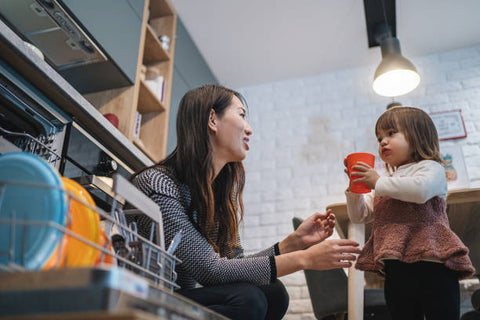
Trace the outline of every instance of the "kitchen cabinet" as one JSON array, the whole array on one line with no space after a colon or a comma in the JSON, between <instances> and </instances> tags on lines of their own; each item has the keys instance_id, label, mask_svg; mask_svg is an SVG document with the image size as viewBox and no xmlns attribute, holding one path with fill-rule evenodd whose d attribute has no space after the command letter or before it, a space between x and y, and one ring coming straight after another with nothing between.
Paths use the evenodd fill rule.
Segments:
<instances>
[{"instance_id":1,"label":"kitchen cabinet","mask_svg":"<svg viewBox=\"0 0 480 320\"><path fill-rule=\"evenodd\" d=\"M87 93L130 85L134 84L136 73L136 64L140 42L140 35L142 28L143 11L145 4L145 0L61 0L62 5L71 12L76 19L97 43L108 58L105 62L57 70L80 92Z\"/></svg>"},{"instance_id":2,"label":"kitchen cabinet","mask_svg":"<svg viewBox=\"0 0 480 320\"><path fill-rule=\"evenodd\" d=\"M136 70L135 81L132 86L86 94L85 98L103 114L114 113L119 119L118 129L144 153L153 161L157 162L166 156L168 129L168 124L171 96L177 15L169 0L146 0L142 17L142 25ZM163 78L163 84L153 90L144 76L146 68L150 74L155 74ZM166 51L159 40L159 36L167 36L170 40L170 45Z\"/></svg>"},{"instance_id":3,"label":"kitchen cabinet","mask_svg":"<svg viewBox=\"0 0 480 320\"><path fill-rule=\"evenodd\" d=\"M87 93L132 85L135 80L135 72L142 25L142 16L145 0L41 0L16 0L14 1L0 1L0 19L8 23L10 28L26 41L39 49L48 63L80 93Z\"/></svg>"}]
</instances>

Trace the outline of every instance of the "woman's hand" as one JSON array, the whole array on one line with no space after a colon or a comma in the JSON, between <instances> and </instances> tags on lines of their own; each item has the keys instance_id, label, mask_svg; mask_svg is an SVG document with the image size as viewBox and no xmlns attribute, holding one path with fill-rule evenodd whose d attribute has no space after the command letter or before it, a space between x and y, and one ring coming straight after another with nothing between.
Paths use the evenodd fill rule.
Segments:
<instances>
[{"instance_id":1,"label":"woman's hand","mask_svg":"<svg viewBox=\"0 0 480 320\"><path fill-rule=\"evenodd\" d=\"M357 242L346 239L335 239L333 240L326 240L312 246L305 250L300 250L280 255L275 256L275 260L277 268L277 278L300 270L326 270L338 268L347 268L351 266L356 257L355 255L361 253Z\"/></svg>"},{"instance_id":2,"label":"woman's hand","mask_svg":"<svg viewBox=\"0 0 480 320\"><path fill-rule=\"evenodd\" d=\"M317 212L305 220L303 222L297 229L295 232L300 239L301 247L302 249L320 242L332 235L336 220L335 221L335 216L330 208L325 213L321 213Z\"/></svg>"},{"instance_id":3,"label":"woman's hand","mask_svg":"<svg viewBox=\"0 0 480 320\"><path fill-rule=\"evenodd\" d=\"M327 270L337 268L347 268L352 265L352 261L356 260L355 254L358 254L362 251L358 247L358 243L354 241L346 239L335 239L333 240L327 240L317 244L305 250L304 269L319 270Z\"/></svg>"},{"instance_id":4,"label":"woman's hand","mask_svg":"<svg viewBox=\"0 0 480 320\"><path fill-rule=\"evenodd\" d=\"M298 227L296 231L289 235L289 236L279 243L279 249L282 254L302 249L320 242L332 235L335 224L335 216L330 209L323 213L317 212L302 222L302 224Z\"/></svg>"},{"instance_id":5,"label":"woman's hand","mask_svg":"<svg viewBox=\"0 0 480 320\"><path fill-rule=\"evenodd\" d=\"M352 181L352 184L360 183L364 183L366 185L371 189L375 189L376 182L377 182L380 177L378 173L372 167L367 164L363 162L358 162L356 165L352 166L352 170L351 174L349 175L353 176L360 177Z\"/></svg>"}]
</instances>

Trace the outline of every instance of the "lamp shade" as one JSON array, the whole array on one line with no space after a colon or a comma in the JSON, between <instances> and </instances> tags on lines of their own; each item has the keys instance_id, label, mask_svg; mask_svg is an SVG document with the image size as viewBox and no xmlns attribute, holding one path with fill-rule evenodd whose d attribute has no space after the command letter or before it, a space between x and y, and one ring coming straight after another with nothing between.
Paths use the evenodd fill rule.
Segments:
<instances>
[{"instance_id":1,"label":"lamp shade","mask_svg":"<svg viewBox=\"0 0 480 320\"><path fill-rule=\"evenodd\" d=\"M382 96L395 97L403 95L415 89L420 82L420 77L414 65L407 59L401 55L399 42L397 38L390 37L382 40L380 43L383 58L374 75L373 88L376 93Z\"/></svg>"}]
</instances>

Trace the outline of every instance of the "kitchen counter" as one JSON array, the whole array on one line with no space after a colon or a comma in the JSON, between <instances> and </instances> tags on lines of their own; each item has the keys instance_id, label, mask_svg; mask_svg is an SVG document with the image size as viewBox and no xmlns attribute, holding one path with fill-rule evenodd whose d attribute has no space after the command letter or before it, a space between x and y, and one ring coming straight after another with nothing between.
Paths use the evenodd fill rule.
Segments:
<instances>
[{"instance_id":1,"label":"kitchen counter","mask_svg":"<svg viewBox=\"0 0 480 320\"><path fill-rule=\"evenodd\" d=\"M47 63L37 56L33 50L25 45L22 39L17 36L4 22L0 20L0 59L4 60L55 104L73 118L87 130L91 135L104 144L104 146L134 170L154 163L131 142L118 130L76 90Z\"/></svg>"}]
</instances>

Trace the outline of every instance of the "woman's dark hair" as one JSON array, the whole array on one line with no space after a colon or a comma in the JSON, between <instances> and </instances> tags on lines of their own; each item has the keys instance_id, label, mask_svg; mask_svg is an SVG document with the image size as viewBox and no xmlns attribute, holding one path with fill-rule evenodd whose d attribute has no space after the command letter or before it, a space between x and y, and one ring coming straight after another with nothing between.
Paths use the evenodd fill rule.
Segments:
<instances>
[{"instance_id":1,"label":"woman's dark hair","mask_svg":"<svg viewBox=\"0 0 480 320\"><path fill-rule=\"evenodd\" d=\"M237 237L239 224L243 217L243 207L242 194L245 182L245 172L242 162L232 162L225 165L212 183L214 172L208 126L211 110L214 110L217 116L222 117L226 109L231 105L232 99L235 95L246 106L244 98L237 92L219 85L205 85L191 90L184 95L180 102L176 120L177 146L173 152L153 167L164 166L171 168L180 182L185 184L189 187L191 195L191 203L187 211L189 218L201 233L219 254L223 256L238 246ZM218 239L212 239L209 234L213 230L218 230ZM134 177L149 168L145 168L132 176ZM193 217L196 210L197 218Z\"/></svg>"},{"instance_id":2,"label":"woman's dark hair","mask_svg":"<svg viewBox=\"0 0 480 320\"><path fill-rule=\"evenodd\" d=\"M395 106L390 108L381 115L377 121L375 128L375 133L378 137L378 131L383 130L394 129L404 134L409 144L413 150L411 155L412 159L416 162L423 160L433 160L443 164L439 150L439 142L436 128L432 120L428 114L419 108L403 106ZM390 172L395 168L386 167Z\"/></svg>"}]
</instances>

